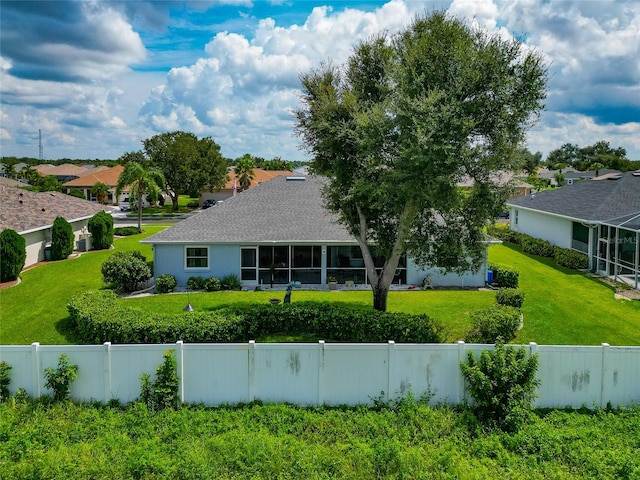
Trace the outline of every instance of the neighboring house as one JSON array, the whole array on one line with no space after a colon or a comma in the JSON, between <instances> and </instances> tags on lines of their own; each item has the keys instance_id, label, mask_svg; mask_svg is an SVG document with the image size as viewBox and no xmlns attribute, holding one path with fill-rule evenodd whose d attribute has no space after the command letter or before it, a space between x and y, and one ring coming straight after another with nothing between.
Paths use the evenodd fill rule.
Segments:
<instances>
[{"instance_id":1,"label":"neighboring house","mask_svg":"<svg viewBox=\"0 0 640 480\"><path fill-rule=\"evenodd\" d=\"M50 245L51 237L51 227L56 217L63 217L72 225L76 242L75 248L81 246L78 242L82 236L88 233L87 228L88 220L96 213L105 209L103 206L58 192L46 192L36 193L3 184L0 188L0 231L7 229L14 230L24 237L26 242L26 266L34 264L45 259L45 249Z\"/></svg>"},{"instance_id":2,"label":"neighboring house","mask_svg":"<svg viewBox=\"0 0 640 480\"><path fill-rule=\"evenodd\" d=\"M538 174L539 178L549 180L549 185L554 186L559 186L572 185L596 178L596 171L584 171L586 172L576 171L569 169L544 171ZM616 170L603 168L598 171L598 176L603 176L613 174L619 174L620 172ZM556 176L559 172L564 178L559 185Z\"/></svg>"},{"instance_id":3,"label":"neighboring house","mask_svg":"<svg viewBox=\"0 0 640 480\"><path fill-rule=\"evenodd\" d=\"M224 201L234 196L234 185L237 192L241 188L236 178L235 173L232 168L228 173L229 179L223 188L212 192L208 192L204 191L200 193L199 205L202 206L206 200ZM265 170L258 168L253 168L254 177L249 187L249 189L278 176L290 176L294 174L290 171L275 171Z\"/></svg>"},{"instance_id":4,"label":"neighboring house","mask_svg":"<svg viewBox=\"0 0 640 480\"><path fill-rule=\"evenodd\" d=\"M45 164L36 166L33 168L43 176L55 176L59 182L67 182L71 180L76 179L88 174L92 169L71 164L63 164L55 166L50 164Z\"/></svg>"},{"instance_id":5,"label":"neighboring house","mask_svg":"<svg viewBox=\"0 0 640 480\"><path fill-rule=\"evenodd\" d=\"M490 178L490 181L494 184L502 186L509 186L510 189L509 198L515 198L531 194L534 190L534 186L526 182L516 174L506 171L499 171L493 173ZM469 177L457 183L457 186L464 188L473 188L474 182L472 178Z\"/></svg>"},{"instance_id":6,"label":"neighboring house","mask_svg":"<svg viewBox=\"0 0 640 480\"><path fill-rule=\"evenodd\" d=\"M593 272L623 281L639 290L640 285L640 171L606 175L603 179L585 181L568 188L539 192L529 196L512 200L506 203L511 208L510 223L513 230L546 240L555 245L580 251L589 256L590 268Z\"/></svg>"},{"instance_id":7,"label":"neighboring house","mask_svg":"<svg viewBox=\"0 0 640 480\"><path fill-rule=\"evenodd\" d=\"M128 203L129 191L124 189L117 200L115 198L115 192L119 177L124 168L121 164L113 167L97 167L90 170L83 176L67 182L63 185L67 192L73 189L79 189L84 191L85 195L88 200L97 201L97 198L92 194L91 190L96 183L103 183L109 187L108 200L108 204L117 204L126 200Z\"/></svg>"},{"instance_id":8,"label":"neighboring house","mask_svg":"<svg viewBox=\"0 0 640 480\"><path fill-rule=\"evenodd\" d=\"M351 280L356 284L367 284L367 275L360 249L355 240L337 220L336 216L325 209L321 192L322 180L314 176L279 176L186 219L165 230L142 241L154 245L154 275L171 274L175 276L179 285L184 286L190 276L222 277L228 274L236 274L245 286L269 285L273 274L274 284L285 284L295 281L305 284L324 284L329 277L335 277L340 284ZM485 285L486 265L477 273L445 274L436 268L424 270L416 266L411 259L402 259L396 272L394 284L409 284L420 285L428 274L433 286L478 287Z\"/></svg>"}]
</instances>

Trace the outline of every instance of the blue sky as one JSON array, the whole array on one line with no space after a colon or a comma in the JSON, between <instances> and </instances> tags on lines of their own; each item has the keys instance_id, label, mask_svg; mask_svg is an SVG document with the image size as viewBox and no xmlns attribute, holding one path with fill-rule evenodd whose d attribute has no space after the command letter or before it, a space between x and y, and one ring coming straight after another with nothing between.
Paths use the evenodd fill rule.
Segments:
<instances>
[{"instance_id":1,"label":"blue sky","mask_svg":"<svg viewBox=\"0 0 640 480\"><path fill-rule=\"evenodd\" d=\"M327 59L344 63L354 44L381 30L392 33L405 26L416 15L439 8L491 32L523 39L528 47L542 52L549 66L549 92L543 116L527 137L529 150L547 153L567 142L585 146L601 140L626 149L630 159L640 159L640 1L483 0L421 1L261 1L239 0L205 1L0 1L0 156L38 156L38 130L42 131L44 158L114 158L141 148L141 141L164 131L182 130L213 138L221 147L223 156L235 158L247 152L264 158L307 159L293 134L291 110L298 107L299 75Z\"/></svg>"}]
</instances>

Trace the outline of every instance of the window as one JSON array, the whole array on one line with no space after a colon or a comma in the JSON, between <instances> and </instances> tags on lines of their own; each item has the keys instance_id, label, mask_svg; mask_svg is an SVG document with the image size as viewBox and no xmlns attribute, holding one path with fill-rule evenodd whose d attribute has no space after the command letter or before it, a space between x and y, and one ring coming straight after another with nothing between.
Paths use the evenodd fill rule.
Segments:
<instances>
[{"instance_id":1,"label":"window","mask_svg":"<svg viewBox=\"0 0 640 480\"><path fill-rule=\"evenodd\" d=\"M208 269L208 258L209 256L208 247L186 247L186 269Z\"/></svg>"}]
</instances>

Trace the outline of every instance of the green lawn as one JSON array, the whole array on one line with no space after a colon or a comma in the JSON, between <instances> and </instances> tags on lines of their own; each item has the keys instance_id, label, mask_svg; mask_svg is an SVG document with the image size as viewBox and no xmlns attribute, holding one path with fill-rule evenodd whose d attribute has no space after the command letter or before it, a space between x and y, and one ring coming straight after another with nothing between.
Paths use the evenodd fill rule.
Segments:
<instances>
[{"instance_id":1,"label":"green lawn","mask_svg":"<svg viewBox=\"0 0 640 480\"><path fill-rule=\"evenodd\" d=\"M516 338L517 343L536 342L540 344L577 344L596 345L605 342L615 345L640 345L640 302L615 300L611 289L597 281L579 273L555 266L552 260L525 255L516 247L496 245L489 248L490 261L510 265L520 270L520 286L525 292L524 314L525 325ZM29 344L36 341L42 344L68 344L76 341L68 325L66 303L70 296L85 290L102 288L100 266L114 250L84 253L79 258L45 264L22 273L22 284L0 292L0 344ZM495 299L494 291L391 291L388 302L388 310L412 313L425 313L439 319L449 327L451 342L462 338L471 326L469 312L489 306ZM187 298L197 310L201 311L241 302L267 303L270 298L284 298L284 291L193 293ZM312 300L350 303L369 308L372 303L371 291L305 291L293 290L292 301ZM124 299L120 300L135 308L165 312L181 312L187 301L185 293ZM144 225L144 234L115 240L116 250L138 249L150 260L152 255L151 245L140 245L138 241L156 232L166 225Z\"/></svg>"}]
</instances>

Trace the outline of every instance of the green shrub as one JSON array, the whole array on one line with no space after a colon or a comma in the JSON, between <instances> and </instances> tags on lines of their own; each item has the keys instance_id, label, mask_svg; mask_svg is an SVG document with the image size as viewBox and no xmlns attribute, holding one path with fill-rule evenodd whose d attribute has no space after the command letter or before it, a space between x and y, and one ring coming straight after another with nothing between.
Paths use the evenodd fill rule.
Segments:
<instances>
[{"instance_id":1,"label":"green shrub","mask_svg":"<svg viewBox=\"0 0 640 480\"><path fill-rule=\"evenodd\" d=\"M9 388L10 380L10 376L9 371L12 367L4 361L0 361L0 402L4 401L9 398L10 394Z\"/></svg>"},{"instance_id":2,"label":"green shrub","mask_svg":"<svg viewBox=\"0 0 640 480\"><path fill-rule=\"evenodd\" d=\"M68 303L68 310L78 336L85 343L99 344L109 341L116 343L171 343L181 340L190 343L217 343L244 342L266 335L277 333L309 333L332 340L350 342L386 342L390 340L405 343L443 343L446 339L446 331L440 322L425 315L413 315L391 312L385 312L317 302L298 302L287 304L238 305L207 312L148 313L127 308L121 305L112 291L105 290L94 292L84 292L71 298Z\"/></svg>"},{"instance_id":3,"label":"green shrub","mask_svg":"<svg viewBox=\"0 0 640 480\"><path fill-rule=\"evenodd\" d=\"M5 229L0 234L0 282L6 282L16 280L25 264L26 258L26 242L24 238L15 231L11 229Z\"/></svg>"},{"instance_id":4,"label":"green shrub","mask_svg":"<svg viewBox=\"0 0 640 480\"><path fill-rule=\"evenodd\" d=\"M177 280L173 275L169 274L161 274L156 280L156 291L159 293L166 293L173 292L177 284Z\"/></svg>"},{"instance_id":5,"label":"green shrub","mask_svg":"<svg viewBox=\"0 0 640 480\"><path fill-rule=\"evenodd\" d=\"M589 260L587 255L577 251L558 247L554 247L554 259L557 264L563 267L576 270L583 270L588 268L589 264Z\"/></svg>"},{"instance_id":6,"label":"green shrub","mask_svg":"<svg viewBox=\"0 0 640 480\"><path fill-rule=\"evenodd\" d=\"M488 269L493 271L493 284L500 288L518 288L519 280L519 271L506 266L500 265L490 265Z\"/></svg>"},{"instance_id":7,"label":"green shrub","mask_svg":"<svg viewBox=\"0 0 640 480\"><path fill-rule=\"evenodd\" d=\"M76 379L77 375L78 366L69 362L67 355L64 353L60 355L57 368L53 368L49 367L45 369L44 374L46 380L45 387L51 389L55 400L58 401L66 400L70 398L70 384Z\"/></svg>"},{"instance_id":8,"label":"green shrub","mask_svg":"<svg viewBox=\"0 0 640 480\"><path fill-rule=\"evenodd\" d=\"M487 227L487 233L488 235L499 239L505 242L513 243L519 245L521 244L522 238L526 236L507 227L500 227L495 225L491 225Z\"/></svg>"},{"instance_id":9,"label":"green shrub","mask_svg":"<svg viewBox=\"0 0 640 480\"><path fill-rule=\"evenodd\" d=\"M114 221L112 216L102 210L91 217L88 222L88 229L92 236L92 247L96 250L109 249L113 243L114 235Z\"/></svg>"},{"instance_id":10,"label":"green shrub","mask_svg":"<svg viewBox=\"0 0 640 480\"><path fill-rule=\"evenodd\" d=\"M508 288L500 288L496 293L496 302L501 305L511 306L519 309L522 307L524 300L524 292L518 289Z\"/></svg>"},{"instance_id":11,"label":"green shrub","mask_svg":"<svg viewBox=\"0 0 640 480\"><path fill-rule=\"evenodd\" d=\"M67 193L67 195L71 196L85 200L87 200L86 196L83 190L81 189L75 188L71 188Z\"/></svg>"},{"instance_id":12,"label":"green shrub","mask_svg":"<svg viewBox=\"0 0 640 480\"><path fill-rule=\"evenodd\" d=\"M204 290L205 286L206 279L204 277L200 276L192 276L188 278L187 283L187 288L190 290Z\"/></svg>"},{"instance_id":13,"label":"green shrub","mask_svg":"<svg viewBox=\"0 0 640 480\"><path fill-rule=\"evenodd\" d=\"M505 431L514 432L526 423L530 416L532 409L532 402L537 395L536 388L539 384L536 375L538 364L538 358L537 354L528 357L524 348L516 348L497 343L494 351L486 350L482 351L478 361L471 351L467 352L467 361L460 364L462 375L467 383L470 394L475 403L473 410L477 418L486 425L490 427L497 427Z\"/></svg>"},{"instance_id":14,"label":"green shrub","mask_svg":"<svg viewBox=\"0 0 640 480\"><path fill-rule=\"evenodd\" d=\"M227 274L221 279L221 283L222 289L227 290L240 290L242 285L239 277L235 274Z\"/></svg>"},{"instance_id":15,"label":"green shrub","mask_svg":"<svg viewBox=\"0 0 640 480\"><path fill-rule=\"evenodd\" d=\"M205 290L209 292L220 291L222 287L221 281L219 278L215 277L210 277L205 281L204 286Z\"/></svg>"},{"instance_id":16,"label":"green shrub","mask_svg":"<svg viewBox=\"0 0 640 480\"><path fill-rule=\"evenodd\" d=\"M548 241L532 237L527 235L522 238L521 243L523 253L545 257L554 257L554 248L552 244Z\"/></svg>"},{"instance_id":17,"label":"green shrub","mask_svg":"<svg viewBox=\"0 0 640 480\"><path fill-rule=\"evenodd\" d=\"M472 313L473 326L467 335L466 342L475 343L493 344L500 340L507 342L515 338L518 329L520 325L521 312L516 308L509 306L496 304L484 310L477 311Z\"/></svg>"},{"instance_id":18,"label":"green shrub","mask_svg":"<svg viewBox=\"0 0 640 480\"><path fill-rule=\"evenodd\" d=\"M59 260L66 259L73 251L73 247L75 238L72 227L68 221L62 217L57 217L54 221L51 230L51 256L52 260Z\"/></svg>"},{"instance_id":19,"label":"green shrub","mask_svg":"<svg viewBox=\"0 0 640 480\"><path fill-rule=\"evenodd\" d=\"M162 410L168 408L177 408L180 403L178 392L179 390L179 379L177 373L177 364L173 354L174 350L168 350L163 354L164 362L158 366L156 373L156 378L152 382L149 374L145 373L141 376L141 388L140 399L150 410L155 411Z\"/></svg>"},{"instance_id":20,"label":"green shrub","mask_svg":"<svg viewBox=\"0 0 640 480\"><path fill-rule=\"evenodd\" d=\"M127 227L118 227L114 228L114 235L121 236L127 236L136 235L141 233L141 230L137 227L133 226L129 226Z\"/></svg>"},{"instance_id":21,"label":"green shrub","mask_svg":"<svg viewBox=\"0 0 640 480\"><path fill-rule=\"evenodd\" d=\"M101 270L105 283L109 285L118 292L125 293L133 292L150 279L152 275L151 269L146 262L146 258L138 251L127 251L123 252L117 252L110 256L102 265Z\"/></svg>"}]
</instances>

